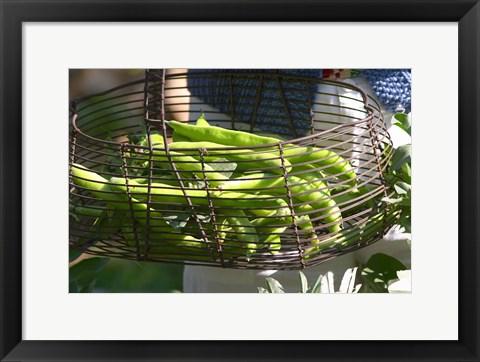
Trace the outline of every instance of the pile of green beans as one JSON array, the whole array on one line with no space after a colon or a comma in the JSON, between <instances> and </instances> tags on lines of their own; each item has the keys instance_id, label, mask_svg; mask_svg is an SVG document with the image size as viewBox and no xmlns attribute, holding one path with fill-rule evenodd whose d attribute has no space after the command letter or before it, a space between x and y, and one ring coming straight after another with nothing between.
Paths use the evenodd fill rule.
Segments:
<instances>
[{"instance_id":1,"label":"pile of green beans","mask_svg":"<svg viewBox=\"0 0 480 362\"><path fill-rule=\"evenodd\" d=\"M143 240L149 245L148 256L204 261L221 258L250 257L260 252L279 253L282 249L282 239L287 229L293 230L296 237L311 244L306 250L319 249L318 230L324 229L332 240L343 231L342 214L327 179L338 179L343 186L338 202L345 203L358 196L357 176L350 164L333 151L311 146L297 146L275 138L211 126L202 115L194 125L172 121L166 122L173 130L173 142L166 145L161 134L152 132L134 145L120 177L112 176L106 178L86 167L73 163L71 169L72 180L76 187L103 201L105 206L96 209L114 210L124 216L124 221L115 224L116 230L133 247ZM97 220L106 217L104 212L96 211ZM85 210L84 206L77 205L70 210ZM92 218L93 211L85 213Z\"/></svg>"}]
</instances>

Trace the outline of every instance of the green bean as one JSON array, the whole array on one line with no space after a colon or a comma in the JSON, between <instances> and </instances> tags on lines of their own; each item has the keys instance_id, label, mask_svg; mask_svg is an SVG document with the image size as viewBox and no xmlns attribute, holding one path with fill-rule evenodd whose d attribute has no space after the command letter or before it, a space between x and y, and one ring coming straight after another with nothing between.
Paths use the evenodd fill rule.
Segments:
<instances>
[{"instance_id":1,"label":"green bean","mask_svg":"<svg viewBox=\"0 0 480 362\"><path fill-rule=\"evenodd\" d=\"M205 178L208 179L210 185L217 186L228 180L228 177L221 173L216 171L211 167L207 163L203 165L194 158L193 157L184 155L176 152L170 151L169 153L173 162L178 170L189 172L191 172L201 179ZM153 160L160 163L164 167L168 168L171 166L165 151L153 150Z\"/></svg>"},{"instance_id":2,"label":"green bean","mask_svg":"<svg viewBox=\"0 0 480 362\"><path fill-rule=\"evenodd\" d=\"M289 176L289 188L293 196L299 200L308 203L312 208L317 210L324 218L327 224L333 223L328 228L330 232L336 232L341 229L342 221L342 215L334 200L326 193L321 191L317 191L315 186L307 183L301 178L294 176Z\"/></svg>"},{"instance_id":3,"label":"green bean","mask_svg":"<svg viewBox=\"0 0 480 362\"><path fill-rule=\"evenodd\" d=\"M199 118L198 118L196 122L196 126L202 126L209 127L210 125L205 118L203 111L202 113Z\"/></svg>"},{"instance_id":4,"label":"green bean","mask_svg":"<svg viewBox=\"0 0 480 362\"><path fill-rule=\"evenodd\" d=\"M281 247L281 234L284 233L288 226L282 221L278 219L266 218L258 218L251 221L251 223L259 233L259 241L260 243L268 245L268 248L271 254L275 255L280 251Z\"/></svg>"},{"instance_id":5,"label":"green bean","mask_svg":"<svg viewBox=\"0 0 480 362\"><path fill-rule=\"evenodd\" d=\"M191 172L199 178L201 179L206 178L212 186L217 186L229 178L221 173L217 172L207 164L202 165L197 159L179 152L169 151L170 160L164 147L165 146L164 141L162 136L156 133L150 134L150 141L153 147L154 146L152 159L163 167L170 169L171 167L170 158L180 172ZM144 154L136 158L136 160L143 159L148 162L148 155L149 150L145 150ZM148 137L147 137L139 144L144 147L148 145ZM175 150L174 142L169 147Z\"/></svg>"},{"instance_id":6,"label":"green bean","mask_svg":"<svg viewBox=\"0 0 480 362\"><path fill-rule=\"evenodd\" d=\"M258 196L258 195L227 191L223 192L210 190L210 197L214 206L232 208L241 207L248 208L250 212L260 217L276 216L282 218L291 218L288 206L281 198L269 195ZM187 204L185 195L181 189L159 183L152 183L150 186L150 192L152 196L152 201L180 204ZM185 192L194 205L209 206L207 191L202 189L186 189ZM133 181L129 181L129 189L131 194L140 199L144 199L147 195L148 189L148 185L139 184ZM126 191L125 179L112 177L110 180L113 188L122 191Z\"/></svg>"},{"instance_id":7,"label":"green bean","mask_svg":"<svg viewBox=\"0 0 480 362\"><path fill-rule=\"evenodd\" d=\"M180 122L172 121L174 120L166 122L169 126L179 133L188 137L195 141L200 141L209 140L209 141L225 145L236 146L249 146L269 144L276 144L280 141L276 138L260 136L246 132L225 129L220 127L212 126L195 126Z\"/></svg>"},{"instance_id":8,"label":"green bean","mask_svg":"<svg viewBox=\"0 0 480 362\"><path fill-rule=\"evenodd\" d=\"M316 186L311 184L299 177L293 176L288 176L289 185L289 189L293 198L301 202L309 204L312 208L317 210L320 215L322 215L326 223L331 224L328 228L330 232L336 232L341 229L342 221L342 215L334 200L324 191L317 190ZM285 191L280 188L278 189L272 188L269 192L273 194L278 193L284 195ZM285 186L284 179L280 178L283 182ZM318 182L322 182L319 179Z\"/></svg>"},{"instance_id":9,"label":"green bean","mask_svg":"<svg viewBox=\"0 0 480 362\"><path fill-rule=\"evenodd\" d=\"M233 229L228 223L228 218L224 217L217 216L217 219L221 219L217 226L217 234L219 242L222 244L222 254L224 258L229 258L238 257L239 253L243 254L244 248L239 251L239 247L234 239L227 236L230 234L232 235Z\"/></svg>"},{"instance_id":10,"label":"green bean","mask_svg":"<svg viewBox=\"0 0 480 362\"><path fill-rule=\"evenodd\" d=\"M213 239L215 238L215 228L216 226L218 236L219 242L223 242L223 237L219 234L221 234L221 227L224 222L226 218L222 216L216 215L216 224L213 223L213 218L207 220L209 221L201 220L201 226L206 234ZM190 218L186 224L182 229L182 231L190 233L197 237L201 235L201 231L197 222L191 218Z\"/></svg>"},{"instance_id":11,"label":"green bean","mask_svg":"<svg viewBox=\"0 0 480 362\"><path fill-rule=\"evenodd\" d=\"M334 152L329 150L324 150L311 146L301 147L290 144L286 144L277 138L261 136L241 131L224 129L220 127L211 126L207 127L203 126L195 126L175 121L167 121L168 125L178 132L190 138L194 141L201 141L208 140L215 143L232 146L247 147L254 146L269 145L284 144L283 154L292 165L299 164L313 164L322 167L326 167L325 172L345 180L349 181L352 185L356 183L356 174L350 164Z\"/></svg>"},{"instance_id":12,"label":"green bean","mask_svg":"<svg viewBox=\"0 0 480 362\"><path fill-rule=\"evenodd\" d=\"M306 206L298 205L299 210L308 206L317 211L324 219L326 224L333 224L327 227L330 232L336 232L340 230L342 225L342 215L334 199L324 192L316 189L315 185L308 184L306 181L298 177L292 176L288 176L289 186L294 205L302 203L308 203L304 205ZM299 220L302 223L308 223L304 226L300 223L300 228L308 230L314 228L311 224L309 216L307 214ZM284 195L286 191L279 188L270 188L269 193L276 194L276 193ZM284 178L277 178L281 184L285 185ZM259 189L260 194L263 193Z\"/></svg>"},{"instance_id":13,"label":"green bean","mask_svg":"<svg viewBox=\"0 0 480 362\"><path fill-rule=\"evenodd\" d=\"M285 194L285 178L266 173L253 173L231 179L218 187L219 190L236 190L248 192L257 192L259 193L266 192L274 194ZM330 196L328 187L320 180L312 178L308 180L303 179L303 174L302 177L289 176L290 181L294 181L305 184L305 186L316 187L317 191L325 193L326 196Z\"/></svg>"},{"instance_id":14,"label":"green bean","mask_svg":"<svg viewBox=\"0 0 480 362\"><path fill-rule=\"evenodd\" d=\"M268 250L272 255L276 255L281 249L281 235L285 230L285 228L280 227L278 228L273 228L270 230L270 234L265 237L266 238L262 238L258 241L262 244L264 244L268 245Z\"/></svg>"},{"instance_id":15,"label":"green bean","mask_svg":"<svg viewBox=\"0 0 480 362\"><path fill-rule=\"evenodd\" d=\"M146 226L147 224L147 214L149 214L148 224L151 230L159 232L167 232L172 239L180 242L187 241L192 241L192 237L179 234L172 233L173 229L162 219L163 215L150 207L149 213L147 205L134 198L130 198L126 193L126 187L119 192L110 184L108 180L85 167L77 164L72 164L71 170L73 183L89 191L94 196L105 201L109 207L113 209L122 210L132 213L139 222Z\"/></svg>"},{"instance_id":16,"label":"green bean","mask_svg":"<svg viewBox=\"0 0 480 362\"><path fill-rule=\"evenodd\" d=\"M352 190L347 187L336 186L332 191L332 197L335 201L342 209L342 215L350 215L365 209L372 208L375 206L375 201L372 197L376 190L374 187L365 185ZM353 205L358 203L358 205Z\"/></svg>"},{"instance_id":17,"label":"green bean","mask_svg":"<svg viewBox=\"0 0 480 362\"><path fill-rule=\"evenodd\" d=\"M209 162L214 158L210 156L220 156L224 157L230 161L238 161L236 170L248 170L253 168L257 170L267 170L270 172L278 174L283 174L283 165L289 173L292 167L288 160L284 160L283 164L280 158L273 153L269 153L261 151L257 152L248 149L238 150L233 146L227 146L217 143L201 141L203 142L177 142L170 144L169 149L172 150L181 150L182 153L198 159L199 155L198 151L187 151L184 149L203 149L205 152L204 161ZM219 150L215 148L232 148L225 150Z\"/></svg>"},{"instance_id":18,"label":"green bean","mask_svg":"<svg viewBox=\"0 0 480 362\"><path fill-rule=\"evenodd\" d=\"M292 147L284 149L284 155L289 160L292 165L299 165L309 164L315 167L324 168L322 170L331 175L347 181L349 181L349 185L356 185L356 174L351 165L335 152L328 150L321 149L312 146L300 147L292 146Z\"/></svg>"},{"instance_id":19,"label":"green bean","mask_svg":"<svg viewBox=\"0 0 480 362\"><path fill-rule=\"evenodd\" d=\"M178 179L176 179L175 175L168 175L164 176L153 176L150 180L153 182L160 182L163 184L171 186L180 187L180 185ZM138 178L128 179L130 180L140 184L148 185L149 181L149 178L144 177L146 178Z\"/></svg>"},{"instance_id":20,"label":"green bean","mask_svg":"<svg viewBox=\"0 0 480 362\"><path fill-rule=\"evenodd\" d=\"M227 217L228 223L233 229L235 231L235 235L240 243L242 248L247 248L246 254L248 258L255 253L257 249L258 240L258 236L255 229L249 220L244 212L240 209L223 209L222 212Z\"/></svg>"},{"instance_id":21,"label":"green bean","mask_svg":"<svg viewBox=\"0 0 480 362\"><path fill-rule=\"evenodd\" d=\"M224 191L228 190L235 191L242 191L257 192L261 191L266 192L270 191L273 188L284 185L284 178L277 175L260 172L231 179L227 181L218 187L218 189ZM280 190L284 191L284 187Z\"/></svg>"},{"instance_id":22,"label":"green bean","mask_svg":"<svg viewBox=\"0 0 480 362\"><path fill-rule=\"evenodd\" d=\"M314 212L314 210L311 206L307 204L301 205L295 205L294 210L297 217L297 224L300 229L304 231L304 235L306 239L308 239L313 243L318 243L318 238L315 232L313 224L311 221L309 214ZM295 198L293 201L296 202Z\"/></svg>"},{"instance_id":23,"label":"green bean","mask_svg":"<svg viewBox=\"0 0 480 362\"><path fill-rule=\"evenodd\" d=\"M324 174L319 170L318 170L312 165L297 165L293 167L291 172L292 176L296 176L303 179L316 187L320 191L322 191L329 195L330 195L330 190L325 180L326 178Z\"/></svg>"},{"instance_id":24,"label":"green bean","mask_svg":"<svg viewBox=\"0 0 480 362\"><path fill-rule=\"evenodd\" d=\"M337 234L320 241L315 247L309 248L304 255L315 253L334 246L337 248L342 248L354 243L358 243L362 241L365 241L384 231L386 226L391 226L401 213L401 209L391 209L386 216L382 213L372 216L362 225L357 225L355 228L343 230ZM315 255L311 255L308 257L312 257Z\"/></svg>"},{"instance_id":25,"label":"green bean","mask_svg":"<svg viewBox=\"0 0 480 362\"><path fill-rule=\"evenodd\" d=\"M252 220L252 224L256 227L257 231L264 232L271 232L264 241L259 234L260 242L268 243L271 240L276 239L275 236L280 236L287 228L289 226L277 219L267 218L259 218ZM299 205L294 208L297 218L297 227L304 232L305 238L310 239L312 243L318 243L318 239L315 233L313 225L307 212L312 212L313 208L309 205ZM280 245L273 245L277 251L280 249ZM277 240L274 242L277 243Z\"/></svg>"},{"instance_id":26,"label":"green bean","mask_svg":"<svg viewBox=\"0 0 480 362\"><path fill-rule=\"evenodd\" d=\"M163 258L169 260L182 260L205 261L210 261L212 257L206 244L203 240L195 239L191 237L181 242L170 240L163 235L150 232L148 235L148 247L143 241L147 239L145 230L142 226L138 225L133 226L132 222L126 222L122 230L123 238L127 241L130 246L131 252L137 252L137 238L139 242L138 248L141 248L140 252L146 255L145 259L156 258L156 259ZM139 237L145 235L145 238Z\"/></svg>"},{"instance_id":27,"label":"green bean","mask_svg":"<svg viewBox=\"0 0 480 362\"><path fill-rule=\"evenodd\" d=\"M191 139L185 136L178 133L179 132L174 131L172 135L172 143L183 142L191 142Z\"/></svg>"},{"instance_id":28,"label":"green bean","mask_svg":"<svg viewBox=\"0 0 480 362\"><path fill-rule=\"evenodd\" d=\"M84 216L101 217L105 212L105 211L109 209L90 206L84 206L74 205L70 203L69 206L69 211L75 214L78 214Z\"/></svg>"}]
</instances>

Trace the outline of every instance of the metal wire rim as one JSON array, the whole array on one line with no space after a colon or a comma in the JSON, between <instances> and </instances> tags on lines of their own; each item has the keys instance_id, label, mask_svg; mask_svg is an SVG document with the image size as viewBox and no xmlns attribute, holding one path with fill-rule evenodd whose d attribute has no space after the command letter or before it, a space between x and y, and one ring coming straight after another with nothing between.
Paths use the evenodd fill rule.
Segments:
<instances>
[{"instance_id":1,"label":"metal wire rim","mask_svg":"<svg viewBox=\"0 0 480 362\"><path fill-rule=\"evenodd\" d=\"M303 254L311 244L307 237L301 237L295 219L292 225L293 229L286 229L287 236L293 232L294 248L286 248L285 252L273 256L266 252L258 252L247 259L243 255L227 258L222 250L223 244L218 239L218 229L221 225L214 218L225 216L215 210L212 193L216 191L208 183L213 180L206 178L210 171L205 169L205 150L193 148L182 148L174 151L198 153L206 186L206 197L208 213L213 221L213 234L204 230L199 224L203 241L209 254L207 259L203 253L197 261L186 249L177 248L174 253L165 252L165 247L169 246L167 235L178 235L178 233L161 231L162 237L166 242L153 241L155 236L150 229L149 222L156 219L149 207L156 212L174 212L172 208L179 204L156 202L152 199L153 183L157 181L153 175L154 168L149 165L146 223L148 232L144 241L140 243L137 230L133 230L135 245L130 245L119 235L113 234L109 240L96 240L95 246L87 248L86 253L131 259L227 267L232 268L267 269L300 269L321 263L335 256L358 249L378 240L398 216L395 210L378 210L384 215L383 228L367 239L358 235L358 242L349 244L342 248L332 248L321 251L316 255L305 258ZM338 142L334 142L336 135L348 135L348 130L341 132L342 128L349 126L356 130L361 124L368 124L361 136L372 141L365 154L370 155L366 159L356 158L344 158L348 161L360 160L364 167L365 172L358 175L362 180L360 185L377 185L379 186L354 202L340 203L343 212L352 209L380 195L386 195L386 189L382 176L387 167L391 152L379 158L376 152L380 142L391 146L391 141L380 113L379 108L363 91L359 90L361 95L366 116L360 120L339 124L323 131L281 142L250 147L222 147L209 149L209 151L242 151L254 149L256 154L266 153L265 149L278 147L281 154L289 144L304 145L319 139L330 140L335 144L325 149L343 147L360 135L353 133L352 138ZM143 107L133 108L138 111L152 106L148 101L152 89L165 93L159 84L148 84L148 70L146 79L133 82L90 96L86 96L71 102L72 123L71 152L71 164L75 161L91 162L96 166L109 166L108 162L99 160L113 155L114 151L120 153L121 166L129 200L131 220L138 219L131 205L136 195L130 190L129 181L134 178L129 174L134 170L129 166L127 152L129 148L135 147L152 155L154 150L169 152L168 147L163 148L153 147L150 141L148 146L140 146L127 142L118 142L95 137L83 131L79 123L77 105L96 97L105 96L128 87L145 83ZM80 191L71 195L71 207L96 209L97 198ZM193 215L203 210L192 202L192 197L187 194L195 188L183 186L183 180L187 183L192 180L180 176L181 170L174 169L176 176L169 181L181 181L181 189ZM354 230L355 226L367 222L372 214L373 209L344 217L348 229ZM326 231L327 224L323 223L315 224L314 231L321 232L320 240L327 241L335 235ZM292 195L297 195L289 190L288 180L285 176L287 189L288 207L291 211L303 204L293 202ZM70 235L74 238L81 238L84 232L82 226L71 222ZM144 119L148 126L159 122L165 124L162 119L150 118L147 108ZM294 80L313 81L307 77L281 76L285 79ZM328 85L344 86L342 82L324 81ZM116 99L139 93L133 92L112 97ZM286 173L284 165L284 176L298 175L302 173ZM102 172L107 176L120 176L116 173ZM119 102L122 106L140 101ZM162 110L155 109L155 114L165 114L162 106ZM77 243L71 239L71 246L83 247ZM187 73L174 76L175 78L188 77ZM265 77L273 75L260 73L255 76ZM159 83L165 87L165 75ZM334 176L324 179L332 183ZM169 157L170 164L178 164ZM71 187L80 188L71 181ZM319 222L324 219L317 217L314 221ZM100 110L110 110L109 105ZM101 104L105 100L100 100L94 104ZM238 74L225 73L230 77ZM361 232L369 234L368 228ZM345 183L338 182L334 183L340 186ZM260 205L258 209L269 208ZM279 159L284 163L284 159L280 155ZM349 84L347 88L355 88Z\"/></svg>"}]
</instances>

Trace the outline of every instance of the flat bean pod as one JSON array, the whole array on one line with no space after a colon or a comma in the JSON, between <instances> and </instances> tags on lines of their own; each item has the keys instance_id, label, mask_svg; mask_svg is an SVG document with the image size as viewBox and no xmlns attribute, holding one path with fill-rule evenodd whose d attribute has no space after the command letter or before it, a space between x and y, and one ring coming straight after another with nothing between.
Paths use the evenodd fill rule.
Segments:
<instances>
[{"instance_id":1,"label":"flat bean pod","mask_svg":"<svg viewBox=\"0 0 480 362\"><path fill-rule=\"evenodd\" d=\"M227 221L229 226L235 231L235 235L240 243L240 246L242 249L247 248L246 254L248 258L256 252L257 248L258 240L258 236L256 230L250 222L245 213L240 209L223 209L222 213L227 216Z\"/></svg>"},{"instance_id":2,"label":"flat bean pod","mask_svg":"<svg viewBox=\"0 0 480 362\"><path fill-rule=\"evenodd\" d=\"M342 215L334 200L325 192L317 190L315 185L312 185L307 181L299 177L293 176L288 176L289 188L293 198L303 203L307 203L321 215L327 224L333 224L328 226L329 232L336 232L341 229L342 221ZM277 192L284 195L286 191L279 189L271 189L270 192L275 193ZM280 179L284 182L284 178L280 178Z\"/></svg>"},{"instance_id":3,"label":"flat bean pod","mask_svg":"<svg viewBox=\"0 0 480 362\"><path fill-rule=\"evenodd\" d=\"M325 172L338 177L341 179L348 180L352 185L356 183L356 174L350 164L334 152L329 150L324 150L311 146L301 147L290 144L286 144L277 138L261 136L241 131L224 129L220 127L210 126L195 126L180 122L174 121L167 121L168 125L178 132L188 137L194 141L199 141L208 140L212 142L230 146L246 147L257 146L272 144L272 153L275 144L284 144L284 149L283 151L286 158L292 165L299 164L314 164L325 168Z\"/></svg>"},{"instance_id":4,"label":"flat bean pod","mask_svg":"<svg viewBox=\"0 0 480 362\"><path fill-rule=\"evenodd\" d=\"M357 176L352 166L336 153L330 150L323 150L313 146L301 147L292 146L294 147L284 148L284 154L292 165L296 165L309 164L319 168L325 167L323 171L331 175L347 181L352 185L355 185Z\"/></svg>"},{"instance_id":5,"label":"flat bean pod","mask_svg":"<svg viewBox=\"0 0 480 362\"><path fill-rule=\"evenodd\" d=\"M169 153L171 158L177 169L182 171L191 172L194 174L200 179L206 178L212 186L217 186L229 179L227 177L221 173L217 172L207 164L202 165L198 160L190 156L187 156L177 152L170 151ZM165 151L153 150L153 160L160 163L163 167L170 168L170 163L166 154Z\"/></svg>"},{"instance_id":6,"label":"flat bean pod","mask_svg":"<svg viewBox=\"0 0 480 362\"><path fill-rule=\"evenodd\" d=\"M252 194L248 194L228 191L223 192L211 190L210 197L214 205L218 207L235 208L241 207L248 208L250 212L260 217L275 216L285 218L291 217L288 209L288 205L281 198L269 195L264 195L260 196ZM150 190L152 197L152 201L188 205L185 196L181 189L159 183L152 183ZM207 191L202 189L186 189L185 192L194 205L209 206ZM130 193L140 199L144 199L148 194L148 185L139 184L133 181L129 181L129 187ZM110 181L114 189L126 192L125 179L112 177Z\"/></svg>"},{"instance_id":7,"label":"flat bean pod","mask_svg":"<svg viewBox=\"0 0 480 362\"><path fill-rule=\"evenodd\" d=\"M263 170L278 174L283 174L283 165L288 173L292 168L289 160L284 160L283 164L278 155L261 151L256 152L247 149L239 150L232 146L227 148L233 148L230 150L219 150L215 148L226 148L226 146L221 144L203 141L201 142L176 142L169 145L169 149L180 151L185 155L191 156L196 159L200 157L198 151L188 151L185 149L201 149L205 150L204 160L207 162L213 160L213 156L224 157L231 161L237 161L237 170L248 170L252 169Z\"/></svg>"},{"instance_id":8,"label":"flat bean pod","mask_svg":"<svg viewBox=\"0 0 480 362\"><path fill-rule=\"evenodd\" d=\"M329 195L330 195L330 189L327 184L325 175L320 171L316 169L314 165L297 165L293 167L291 172L292 176L295 176L303 179L316 186L319 191L322 191Z\"/></svg>"},{"instance_id":9,"label":"flat bean pod","mask_svg":"<svg viewBox=\"0 0 480 362\"><path fill-rule=\"evenodd\" d=\"M266 218L258 218L251 221L252 224L259 233L259 242L263 244L267 244L270 252L274 255L278 253L281 248L281 234L284 233L288 226L282 221L278 219Z\"/></svg>"},{"instance_id":10,"label":"flat bean pod","mask_svg":"<svg viewBox=\"0 0 480 362\"><path fill-rule=\"evenodd\" d=\"M285 184L284 177L280 177L276 175L263 172L254 173L234 178L227 181L218 187L219 190L225 191L230 190L230 191L253 192L260 192L258 191L267 192L273 188L277 188Z\"/></svg>"},{"instance_id":11,"label":"flat bean pod","mask_svg":"<svg viewBox=\"0 0 480 362\"><path fill-rule=\"evenodd\" d=\"M246 132L226 129L214 126L196 126L181 122L173 121L174 120L166 122L175 131L188 137L194 141L202 141L207 140L224 145L244 147L245 146L251 146L269 144L275 144L279 142L278 139L270 137L260 136Z\"/></svg>"},{"instance_id":12,"label":"flat bean pod","mask_svg":"<svg viewBox=\"0 0 480 362\"><path fill-rule=\"evenodd\" d=\"M325 249L333 247L340 248L345 247L353 243L357 243L363 240L368 240L384 230L386 225L391 225L398 217L401 212L400 208L389 211L388 215L382 214L377 214L367 220L363 225L359 225L353 229L343 230L337 234L320 241L316 246L308 249L305 254L308 258L316 255L307 255L317 253Z\"/></svg>"},{"instance_id":13,"label":"flat bean pod","mask_svg":"<svg viewBox=\"0 0 480 362\"><path fill-rule=\"evenodd\" d=\"M119 192L110 184L108 180L83 166L74 163L71 168L73 182L77 185L89 191L94 196L105 201L110 208L125 211L129 214L132 212L136 220L146 227L147 223L147 213L149 217L148 225L152 230L163 233L166 233L165 238L181 242L193 240L190 236L173 233L174 230L163 220L163 215L150 207L149 213L147 205L134 198L129 198L125 192L127 187Z\"/></svg>"}]
</instances>

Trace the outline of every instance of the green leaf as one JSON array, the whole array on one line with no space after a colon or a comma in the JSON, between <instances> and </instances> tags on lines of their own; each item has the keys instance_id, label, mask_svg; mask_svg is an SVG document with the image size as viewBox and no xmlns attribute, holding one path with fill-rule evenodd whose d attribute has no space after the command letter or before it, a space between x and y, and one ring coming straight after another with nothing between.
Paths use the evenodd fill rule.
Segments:
<instances>
[{"instance_id":1,"label":"green leaf","mask_svg":"<svg viewBox=\"0 0 480 362\"><path fill-rule=\"evenodd\" d=\"M392 125L394 125L405 131L407 134L411 136L411 116L410 118L411 113L407 114L403 113L397 113L392 117L391 121Z\"/></svg>"},{"instance_id":2,"label":"green leaf","mask_svg":"<svg viewBox=\"0 0 480 362\"><path fill-rule=\"evenodd\" d=\"M324 276L320 274L312 288L311 287L310 293L321 293L321 285L323 277Z\"/></svg>"},{"instance_id":3,"label":"green leaf","mask_svg":"<svg viewBox=\"0 0 480 362\"><path fill-rule=\"evenodd\" d=\"M392 257L382 253L378 253L371 256L366 265L363 269L361 274L363 282L363 286L360 290L363 292L378 293L387 293L389 282L397 278L397 271L408 269L399 261Z\"/></svg>"},{"instance_id":4,"label":"green leaf","mask_svg":"<svg viewBox=\"0 0 480 362\"><path fill-rule=\"evenodd\" d=\"M283 287L276 279L269 277L266 278L266 279L267 291L271 293L284 293L284 291Z\"/></svg>"},{"instance_id":5,"label":"green leaf","mask_svg":"<svg viewBox=\"0 0 480 362\"><path fill-rule=\"evenodd\" d=\"M200 180L193 182L188 182L187 185L189 188L198 189L205 189L206 187L206 183L204 181Z\"/></svg>"},{"instance_id":6,"label":"green leaf","mask_svg":"<svg viewBox=\"0 0 480 362\"><path fill-rule=\"evenodd\" d=\"M74 220L77 222L81 222L80 218L73 212L69 211L69 216Z\"/></svg>"},{"instance_id":7,"label":"green leaf","mask_svg":"<svg viewBox=\"0 0 480 362\"><path fill-rule=\"evenodd\" d=\"M401 168L402 176L406 183L411 184L411 167L409 163L405 163Z\"/></svg>"},{"instance_id":8,"label":"green leaf","mask_svg":"<svg viewBox=\"0 0 480 362\"><path fill-rule=\"evenodd\" d=\"M110 259L108 258L88 258L90 259L85 259L69 269L69 280L70 292L81 292L81 293L93 291L98 273L106 266Z\"/></svg>"},{"instance_id":9,"label":"green leaf","mask_svg":"<svg viewBox=\"0 0 480 362\"><path fill-rule=\"evenodd\" d=\"M407 233L411 233L411 213L410 209L406 209L404 210L403 210L400 218L398 222L399 225L404 228L405 232Z\"/></svg>"},{"instance_id":10,"label":"green leaf","mask_svg":"<svg viewBox=\"0 0 480 362\"><path fill-rule=\"evenodd\" d=\"M74 281L70 281L69 284L69 293L78 293L80 289L76 282Z\"/></svg>"},{"instance_id":11,"label":"green leaf","mask_svg":"<svg viewBox=\"0 0 480 362\"><path fill-rule=\"evenodd\" d=\"M69 248L69 262L70 262L76 259L82 254L84 250L83 249L79 249Z\"/></svg>"},{"instance_id":12,"label":"green leaf","mask_svg":"<svg viewBox=\"0 0 480 362\"><path fill-rule=\"evenodd\" d=\"M404 199L402 198L393 198L385 197L380 200L382 201L390 204L394 204L399 203Z\"/></svg>"},{"instance_id":13,"label":"green leaf","mask_svg":"<svg viewBox=\"0 0 480 362\"><path fill-rule=\"evenodd\" d=\"M355 285L356 276L358 268L354 267L355 268L350 268L346 270L343 276L340 287L339 292L340 293L356 293L357 291L360 287L357 288Z\"/></svg>"},{"instance_id":14,"label":"green leaf","mask_svg":"<svg viewBox=\"0 0 480 362\"><path fill-rule=\"evenodd\" d=\"M308 281L304 273L300 271L299 270L299 275L301 283L301 293L307 293L308 287Z\"/></svg>"},{"instance_id":15,"label":"green leaf","mask_svg":"<svg viewBox=\"0 0 480 362\"><path fill-rule=\"evenodd\" d=\"M130 144L139 144L145 141L145 137L146 138L145 134L140 134L136 133L138 134L132 134L128 135L128 140Z\"/></svg>"},{"instance_id":16,"label":"green leaf","mask_svg":"<svg viewBox=\"0 0 480 362\"><path fill-rule=\"evenodd\" d=\"M392 157L391 162L391 168L392 170L396 170L400 169L403 165L407 163L411 163L411 147L410 143L405 145L399 146L395 151Z\"/></svg>"},{"instance_id":17,"label":"green leaf","mask_svg":"<svg viewBox=\"0 0 480 362\"><path fill-rule=\"evenodd\" d=\"M268 295L269 291L262 287L257 287L258 293L267 293Z\"/></svg>"},{"instance_id":18,"label":"green leaf","mask_svg":"<svg viewBox=\"0 0 480 362\"><path fill-rule=\"evenodd\" d=\"M191 216L191 214L185 211L183 212L177 212L173 214L166 216L163 217L163 218L167 224L176 230L179 230L185 227Z\"/></svg>"},{"instance_id":19,"label":"green leaf","mask_svg":"<svg viewBox=\"0 0 480 362\"><path fill-rule=\"evenodd\" d=\"M219 158L214 160L212 160L214 161L207 164L216 171L217 171L227 177L230 178L230 177L237 167L237 163L233 162L230 161L224 158Z\"/></svg>"},{"instance_id":20,"label":"green leaf","mask_svg":"<svg viewBox=\"0 0 480 362\"><path fill-rule=\"evenodd\" d=\"M411 293L411 270L406 270L402 271L398 271L397 274L397 280L394 280L390 281L388 288L389 293Z\"/></svg>"},{"instance_id":21,"label":"green leaf","mask_svg":"<svg viewBox=\"0 0 480 362\"><path fill-rule=\"evenodd\" d=\"M210 223L211 219L211 215L209 214L203 214L197 213L197 216L198 220L202 222L203 223Z\"/></svg>"},{"instance_id":22,"label":"green leaf","mask_svg":"<svg viewBox=\"0 0 480 362\"><path fill-rule=\"evenodd\" d=\"M400 195L408 195L411 191L411 186L408 184L404 182L399 182L394 185L394 187L395 191Z\"/></svg>"}]
</instances>

